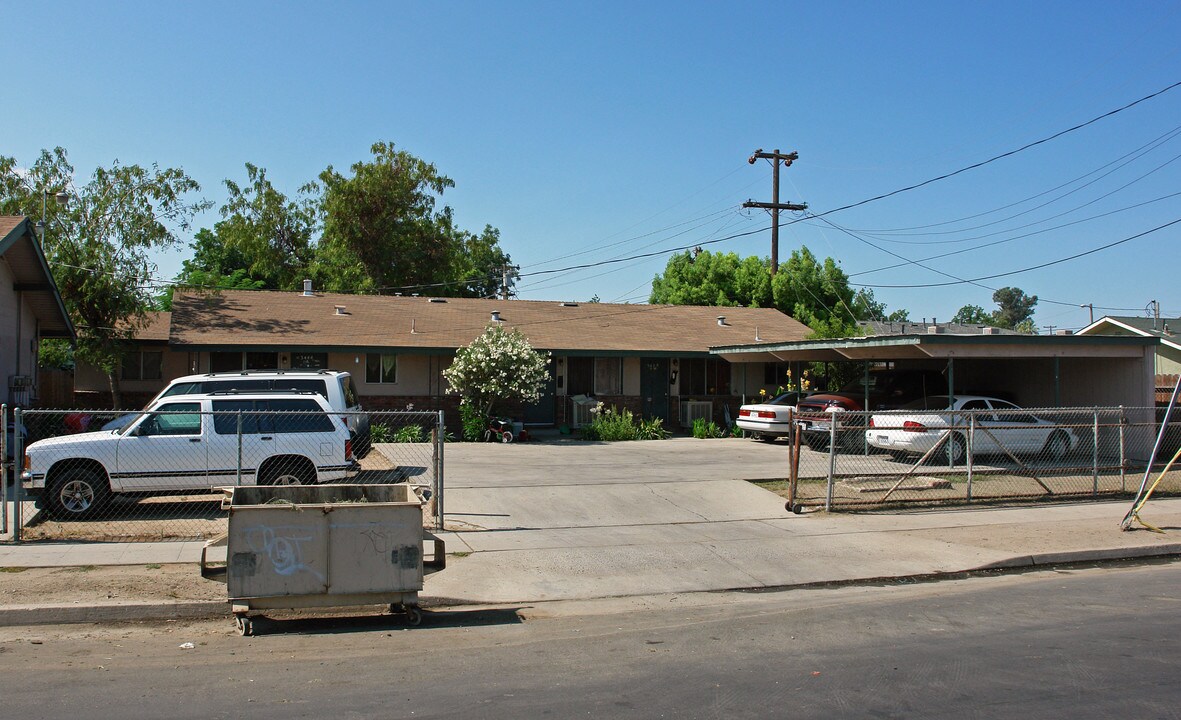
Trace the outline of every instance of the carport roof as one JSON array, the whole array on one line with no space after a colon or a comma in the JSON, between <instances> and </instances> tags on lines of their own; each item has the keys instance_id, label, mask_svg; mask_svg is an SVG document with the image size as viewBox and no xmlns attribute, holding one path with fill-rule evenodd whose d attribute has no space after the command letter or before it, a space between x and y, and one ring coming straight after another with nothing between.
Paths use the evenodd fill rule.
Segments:
<instances>
[{"instance_id":1,"label":"carport roof","mask_svg":"<svg viewBox=\"0 0 1181 720\"><path fill-rule=\"evenodd\" d=\"M1054 335L986 335L914 334L910 335L846 338L777 343L762 343L711 347L710 352L734 363L789 361L831 362L855 360L872 360L876 361L963 358L1007 358L1086 357L1100 358L1141 357L1145 348L1157 345L1160 341L1154 337Z\"/></svg>"}]
</instances>

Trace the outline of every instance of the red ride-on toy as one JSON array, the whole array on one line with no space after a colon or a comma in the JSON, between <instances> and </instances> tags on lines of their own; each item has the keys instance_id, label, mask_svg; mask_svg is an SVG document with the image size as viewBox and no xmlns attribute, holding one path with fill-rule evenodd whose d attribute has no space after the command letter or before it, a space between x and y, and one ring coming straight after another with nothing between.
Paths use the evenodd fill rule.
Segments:
<instances>
[{"instance_id":1,"label":"red ride-on toy","mask_svg":"<svg viewBox=\"0 0 1181 720\"><path fill-rule=\"evenodd\" d=\"M525 441L530 439L528 431L522 428L518 431L514 432L514 424L509 418L491 418L488 423L483 435L484 441L489 442L497 441L503 443L509 443L515 440Z\"/></svg>"},{"instance_id":2,"label":"red ride-on toy","mask_svg":"<svg viewBox=\"0 0 1181 720\"><path fill-rule=\"evenodd\" d=\"M514 438L513 427L511 421L505 418L491 418L488 423L483 435L484 441L489 442L498 441L504 443L508 443L513 442Z\"/></svg>"}]
</instances>

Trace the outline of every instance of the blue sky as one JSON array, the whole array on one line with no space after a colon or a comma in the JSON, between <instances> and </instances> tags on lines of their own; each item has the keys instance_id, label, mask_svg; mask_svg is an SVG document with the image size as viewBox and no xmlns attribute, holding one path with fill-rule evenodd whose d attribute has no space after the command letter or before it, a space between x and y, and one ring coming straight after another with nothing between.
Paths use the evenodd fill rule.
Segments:
<instances>
[{"instance_id":1,"label":"blue sky","mask_svg":"<svg viewBox=\"0 0 1181 720\"><path fill-rule=\"evenodd\" d=\"M651 278L664 269L668 249L694 245L743 255L769 255L769 217L740 207L744 200L771 200L771 166L745 162L755 148L797 150L801 159L782 175L781 201L804 202L817 214L933 178L1055 134L1181 81L1181 4L1161 2L666 3L292 2L25 3L0 0L0 24L11 30L0 56L5 78L5 112L0 113L0 153L30 164L41 148L64 146L82 177L113 161L180 166L203 185L202 195L221 205L225 179L243 180L246 161L264 167L277 187L291 194L330 164L340 169L367 157L370 144L384 139L430 162L457 183L443 198L468 230L494 225L521 272L520 295L524 298L646 302ZM869 285L890 310L906 308L913 318L947 319L966 303L993 309L991 288L1013 285L1039 297L1037 325L1071 329L1102 314L1142 315L1154 299L1165 316L1181 316L1180 223L1074 260L970 284L959 280L1009 273L1092 250L1181 219L1181 122L1180 87L1082 129L948 180L828 216L799 222L780 231L781 262L799 245L837 260L854 283ZM159 275L174 276L185 251L159 256ZM565 268L649 253L652 257L572 271Z\"/></svg>"}]
</instances>

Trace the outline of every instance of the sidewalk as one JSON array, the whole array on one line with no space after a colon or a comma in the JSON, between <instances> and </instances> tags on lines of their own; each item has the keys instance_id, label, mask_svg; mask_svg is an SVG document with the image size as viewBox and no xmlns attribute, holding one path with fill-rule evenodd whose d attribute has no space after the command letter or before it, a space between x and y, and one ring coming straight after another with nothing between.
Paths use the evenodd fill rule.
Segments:
<instances>
[{"instance_id":1,"label":"sidewalk","mask_svg":"<svg viewBox=\"0 0 1181 720\"><path fill-rule=\"evenodd\" d=\"M1129 506L1127 502L862 514L813 514L797 516L781 510L756 517L737 517L671 522L550 528L512 527L443 533L449 553L447 569L428 577L421 595L424 606L531 604L550 601L763 588L785 588L892 578L925 577L991 568L1026 567L1067 562L1181 555L1181 499L1151 500L1141 516L1167 533L1159 534L1140 527L1125 533L1118 526ZM201 542L0 545L0 625L227 616L224 585L202 579L198 570ZM110 593L111 581L126 576L139 578L120 583L118 593ZM675 505L677 487L662 488ZM105 583L94 580L106 565ZM49 568L45 570L12 572L22 568ZM759 495L759 510L770 505ZM710 492L696 482L694 492ZM47 591L37 596L38 583Z\"/></svg>"}]
</instances>

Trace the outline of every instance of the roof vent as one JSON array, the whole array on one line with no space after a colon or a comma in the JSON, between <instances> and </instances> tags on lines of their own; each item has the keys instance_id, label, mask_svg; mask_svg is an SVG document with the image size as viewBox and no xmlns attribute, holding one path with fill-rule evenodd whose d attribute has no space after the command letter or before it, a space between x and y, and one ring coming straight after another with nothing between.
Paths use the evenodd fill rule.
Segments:
<instances>
[{"instance_id":1,"label":"roof vent","mask_svg":"<svg viewBox=\"0 0 1181 720\"><path fill-rule=\"evenodd\" d=\"M1000 334L999 329L994 327L989 326L981 327L982 334L989 335L993 335Z\"/></svg>"},{"instance_id":2,"label":"roof vent","mask_svg":"<svg viewBox=\"0 0 1181 720\"><path fill-rule=\"evenodd\" d=\"M498 323L502 321L500 315L500 310L492 310L491 313L491 318L492 322Z\"/></svg>"},{"instance_id":3,"label":"roof vent","mask_svg":"<svg viewBox=\"0 0 1181 720\"><path fill-rule=\"evenodd\" d=\"M347 315L346 309L346 305L334 305L336 315Z\"/></svg>"},{"instance_id":4,"label":"roof vent","mask_svg":"<svg viewBox=\"0 0 1181 720\"><path fill-rule=\"evenodd\" d=\"M1053 334L1061 336L1066 336L1073 335L1075 331L1068 329L1057 329Z\"/></svg>"},{"instance_id":5,"label":"roof vent","mask_svg":"<svg viewBox=\"0 0 1181 720\"><path fill-rule=\"evenodd\" d=\"M302 296L307 297L313 297L314 295L312 281L311 279L303 279L303 289Z\"/></svg>"},{"instance_id":6,"label":"roof vent","mask_svg":"<svg viewBox=\"0 0 1181 720\"><path fill-rule=\"evenodd\" d=\"M726 320L726 316L717 316L716 321L717 319L717 324L720 326L727 326Z\"/></svg>"},{"instance_id":7,"label":"roof vent","mask_svg":"<svg viewBox=\"0 0 1181 720\"><path fill-rule=\"evenodd\" d=\"M561 302L560 305L562 307L578 307L579 305L578 303L574 302Z\"/></svg>"},{"instance_id":8,"label":"roof vent","mask_svg":"<svg viewBox=\"0 0 1181 720\"><path fill-rule=\"evenodd\" d=\"M931 325L926 328L927 334L939 334L943 332L943 328L938 325Z\"/></svg>"},{"instance_id":9,"label":"roof vent","mask_svg":"<svg viewBox=\"0 0 1181 720\"><path fill-rule=\"evenodd\" d=\"M444 298L429 298L428 301L430 303L447 303L448 301Z\"/></svg>"}]
</instances>

